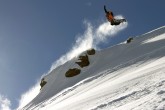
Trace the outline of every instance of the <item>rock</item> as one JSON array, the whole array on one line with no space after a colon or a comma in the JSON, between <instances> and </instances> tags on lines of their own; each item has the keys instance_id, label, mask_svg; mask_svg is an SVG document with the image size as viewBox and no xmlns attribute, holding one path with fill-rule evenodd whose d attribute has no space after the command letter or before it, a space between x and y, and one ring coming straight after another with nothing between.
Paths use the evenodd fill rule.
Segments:
<instances>
[{"instance_id":1,"label":"rock","mask_svg":"<svg viewBox=\"0 0 165 110\"><path fill-rule=\"evenodd\" d=\"M40 91L42 89L47 82L44 80L44 79L43 77L40 83L41 88Z\"/></svg>"},{"instance_id":2,"label":"rock","mask_svg":"<svg viewBox=\"0 0 165 110\"><path fill-rule=\"evenodd\" d=\"M77 59L81 61L78 62L74 62L76 63L82 68L89 65L89 63L90 65L89 60L87 55L83 56L79 56L79 59Z\"/></svg>"},{"instance_id":3,"label":"rock","mask_svg":"<svg viewBox=\"0 0 165 110\"><path fill-rule=\"evenodd\" d=\"M127 43L129 43L134 39L131 37L127 39Z\"/></svg>"},{"instance_id":4,"label":"rock","mask_svg":"<svg viewBox=\"0 0 165 110\"><path fill-rule=\"evenodd\" d=\"M95 53L95 49L92 48L92 49L87 50L87 54L90 55L94 55Z\"/></svg>"},{"instance_id":5,"label":"rock","mask_svg":"<svg viewBox=\"0 0 165 110\"><path fill-rule=\"evenodd\" d=\"M72 77L77 75L80 74L81 70L77 68L72 68L74 69L70 69L65 73L65 77Z\"/></svg>"}]
</instances>

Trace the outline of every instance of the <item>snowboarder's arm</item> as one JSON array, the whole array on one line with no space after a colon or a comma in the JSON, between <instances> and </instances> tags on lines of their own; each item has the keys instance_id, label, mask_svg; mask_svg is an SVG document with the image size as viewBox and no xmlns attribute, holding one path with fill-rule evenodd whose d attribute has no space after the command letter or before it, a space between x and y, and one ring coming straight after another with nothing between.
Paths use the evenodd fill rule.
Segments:
<instances>
[{"instance_id":1,"label":"snowboarder's arm","mask_svg":"<svg viewBox=\"0 0 165 110\"><path fill-rule=\"evenodd\" d=\"M106 6L104 4L104 10L106 14L109 12L106 10Z\"/></svg>"},{"instance_id":2,"label":"snowboarder's arm","mask_svg":"<svg viewBox=\"0 0 165 110\"><path fill-rule=\"evenodd\" d=\"M113 12L111 12L111 15L114 16Z\"/></svg>"}]
</instances>

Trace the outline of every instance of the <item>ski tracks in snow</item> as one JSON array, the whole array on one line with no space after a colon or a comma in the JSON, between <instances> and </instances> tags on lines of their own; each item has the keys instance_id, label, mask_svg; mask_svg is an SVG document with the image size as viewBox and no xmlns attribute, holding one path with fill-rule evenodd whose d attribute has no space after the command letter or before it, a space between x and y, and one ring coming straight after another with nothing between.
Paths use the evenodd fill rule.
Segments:
<instances>
[{"instance_id":1,"label":"ski tracks in snow","mask_svg":"<svg viewBox=\"0 0 165 110\"><path fill-rule=\"evenodd\" d=\"M59 94L39 105L41 108L47 106L45 105L50 105L57 106L55 105L71 98L83 95L89 92L91 89L97 91L101 91L100 86L103 86L102 91L106 91L110 90L111 92L100 93L104 95L102 95L94 96L96 101L91 103L93 104L94 102L94 105L90 105L90 102L88 98L88 104L83 104L81 105L88 106L93 106L88 108L83 109L78 108L70 107L72 109L66 108L69 110L79 110L77 109L84 110L86 109L91 110L125 110L126 107L127 109L128 110L140 110L140 108L150 108L147 110L161 110L165 109L165 104L164 106L165 100L165 62L161 62L161 65L159 62L165 59L164 57L151 60L154 53L158 54L158 52L160 52L165 48L161 48L156 51L151 52L122 64L106 70L100 73L95 76L88 78L67 89L63 91ZM112 92L111 88L106 85L111 84L115 81L114 85L117 86Z\"/></svg>"},{"instance_id":2,"label":"ski tracks in snow","mask_svg":"<svg viewBox=\"0 0 165 110\"><path fill-rule=\"evenodd\" d=\"M136 78L124 83L115 91L114 92L118 94L117 96L111 97L105 102L91 109L92 110L141 110L145 108L147 108L144 110L164 110L165 108L165 67L163 70L163 67L161 71L157 70L158 71L152 71L146 75L141 77Z\"/></svg>"},{"instance_id":3,"label":"ski tracks in snow","mask_svg":"<svg viewBox=\"0 0 165 110\"><path fill-rule=\"evenodd\" d=\"M62 92L61 93L45 103L43 103L43 107L45 105L53 104L53 106L55 106L62 101L74 99L74 97L80 96L85 94L85 96L87 92L88 94L91 89L97 91L98 91L102 90L103 92L99 92L103 95L93 96L95 97L95 101L90 103L90 99L86 100L89 103L84 103L85 101L81 102L83 103L81 104L88 107L86 109L80 108L68 107L67 110L85 110L85 109L89 110L125 110L125 108L128 110L141 110L142 108L146 108L146 110L164 110L165 108L165 62L161 62L159 65L159 60L165 60L165 58L164 57L153 61L147 61L148 57L141 57L139 58L143 61L142 63L139 59L137 60L141 62L136 62L136 60L131 61L112 69L109 69L103 72L96 76L86 79L85 80L80 82L74 86ZM118 83L114 83L115 88L108 87L107 84L113 84L113 82L117 82ZM134 64L126 68L124 67L129 64L127 63L132 63ZM109 90L111 92L104 92ZM104 87L100 89L100 86ZM89 109L88 106L92 106L93 107L89 107ZM143 60L146 59L146 62Z\"/></svg>"}]
</instances>

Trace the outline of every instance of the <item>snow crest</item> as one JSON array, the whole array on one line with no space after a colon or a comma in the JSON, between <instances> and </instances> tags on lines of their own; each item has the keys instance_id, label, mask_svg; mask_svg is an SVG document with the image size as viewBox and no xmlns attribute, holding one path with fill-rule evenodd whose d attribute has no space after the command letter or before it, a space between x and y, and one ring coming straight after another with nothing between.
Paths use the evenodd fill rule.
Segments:
<instances>
[{"instance_id":1,"label":"snow crest","mask_svg":"<svg viewBox=\"0 0 165 110\"><path fill-rule=\"evenodd\" d=\"M97 51L95 55L90 55L89 57L90 65L87 67L81 68L81 73L75 77L69 78L65 78L65 72L70 68L79 67L74 62L78 60L76 57L55 69L50 74L45 77L45 80L48 82L40 92L38 96L26 106L23 108L30 110L140 110L144 109L155 110L165 110L165 44L165 26L160 28L134 38L132 42L128 44L124 42L112 47L103 50Z\"/></svg>"}]
</instances>

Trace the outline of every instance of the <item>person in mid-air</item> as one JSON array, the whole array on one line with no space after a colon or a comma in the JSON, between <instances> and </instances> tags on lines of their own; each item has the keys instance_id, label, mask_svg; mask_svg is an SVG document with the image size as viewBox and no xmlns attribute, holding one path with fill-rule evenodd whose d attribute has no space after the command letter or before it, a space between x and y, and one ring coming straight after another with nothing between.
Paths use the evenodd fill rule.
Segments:
<instances>
[{"instance_id":1,"label":"person in mid-air","mask_svg":"<svg viewBox=\"0 0 165 110\"><path fill-rule=\"evenodd\" d=\"M125 19L115 19L112 11L108 11L106 10L106 6L104 4L104 12L105 10L107 20L112 24L110 25L118 25L123 22L127 22L126 21Z\"/></svg>"}]
</instances>

